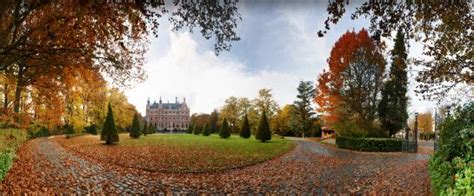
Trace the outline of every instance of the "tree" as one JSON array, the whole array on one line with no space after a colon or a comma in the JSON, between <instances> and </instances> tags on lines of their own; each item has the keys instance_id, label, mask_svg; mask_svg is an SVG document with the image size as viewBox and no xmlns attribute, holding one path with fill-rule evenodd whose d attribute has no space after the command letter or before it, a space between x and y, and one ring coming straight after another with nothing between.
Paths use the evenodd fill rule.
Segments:
<instances>
[{"instance_id":1,"label":"tree","mask_svg":"<svg viewBox=\"0 0 474 196\"><path fill-rule=\"evenodd\" d=\"M382 83L382 79L385 66L385 61L381 53L381 47L379 43L370 38L366 30L364 28L359 32L347 32L341 36L332 48L330 58L328 59L329 71L324 71L319 75L318 82L318 86L315 99L317 104L320 106L319 111L323 113L323 120L331 126L344 121L352 121L363 130L370 131L373 136L380 135L378 132L371 132L376 130L373 123L376 117L378 102L378 97Z\"/></svg>"},{"instance_id":2,"label":"tree","mask_svg":"<svg viewBox=\"0 0 474 196\"><path fill-rule=\"evenodd\" d=\"M378 40L381 37L391 37L391 33L402 27L407 37L423 44L424 48L424 54L432 58L419 58L415 59L416 64L421 66L421 71L417 76L417 80L418 84L416 92L423 95L424 98L441 100L453 89L457 86L472 88L474 77L473 73L474 71L472 53L473 55L473 33L472 28L474 19L472 13L473 5L468 1L419 2L407 1L371 1L360 4L350 18L357 19L362 17L369 18L371 23L370 27L374 38ZM329 15L325 23L326 30L318 32L319 36L323 36L330 28L330 24L336 24L346 11L346 6L353 6L343 1L330 1L328 4L328 11Z\"/></svg>"},{"instance_id":3,"label":"tree","mask_svg":"<svg viewBox=\"0 0 474 196\"><path fill-rule=\"evenodd\" d=\"M150 123L148 127L148 133L151 134L152 134L156 132L156 125L151 123Z\"/></svg>"},{"instance_id":4,"label":"tree","mask_svg":"<svg viewBox=\"0 0 474 196\"><path fill-rule=\"evenodd\" d=\"M142 131L141 131L144 135L145 136L146 136L148 131L149 131L148 124L145 120L143 127Z\"/></svg>"},{"instance_id":5,"label":"tree","mask_svg":"<svg viewBox=\"0 0 474 196\"><path fill-rule=\"evenodd\" d=\"M214 110L211 114L209 118L209 127L210 133L217 133L218 131L218 122L219 116L217 110Z\"/></svg>"},{"instance_id":6,"label":"tree","mask_svg":"<svg viewBox=\"0 0 474 196\"><path fill-rule=\"evenodd\" d=\"M198 135L201 133L201 127L200 127L196 124L194 124L193 130L193 134Z\"/></svg>"},{"instance_id":7,"label":"tree","mask_svg":"<svg viewBox=\"0 0 474 196\"><path fill-rule=\"evenodd\" d=\"M300 126L299 130L302 134L303 138L305 137L305 133L307 133L312 127L314 119L313 115L315 114L311 106L311 100L312 100L314 96L314 92L315 92L311 81L300 81L300 83L297 89L298 91L297 99L294 103L296 110L295 109L297 116L298 116L297 121Z\"/></svg>"},{"instance_id":8,"label":"tree","mask_svg":"<svg viewBox=\"0 0 474 196\"><path fill-rule=\"evenodd\" d=\"M419 132L433 132L433 116L431 112L432 111L427 111L423 113L421 113L417 116L418 124L418 128ZM414 128L414 119L409 123L409 127Z\"/></svg>"},{"instance_id":9,"label":"tree","mask_svg":"<svg viewBox=\"0 0 474 196\"><path fill-rule=\"evenodd\" d=\"M192 134L195 126L194 124L190 124L187 131L188 134Z\"/></svg>"},{"instance_id":10,"label":"tree","mask_svg":"<svg viewBox=\"0 0 474 196\"><path fill-rule=\"evenodd\" d=\"M271 126L275 133L284 136L296 136L299 127L297 119L298 118L295 105L291 104L287 104L276 114L274 118L271 122L273 126Z\"/></svg>"},{"instance_id":11,"label":"tree","mask_svg":"<svg viewBox=\"0 0 474 196\"><path fill-rule=\"evenodd\" d=\"M210 120L210 115L208 114L196 114L196 113L192 115L190 120L191 122L191 124L198 125L196 126L202 128L204 125L205 124L209 122Z\"/></svg>"},{"instance_id":12,"label":"tree","mask_svg":"<svg viewBox=\"0 0 474 196\"><path fill-rule=\"evenodd\" d=\"M406 52L404 35L401 28L400 28L397 33L393 50L391 51L392 55L392 63L390 68L389 79L384 84L382 91L382 98L378 107L378 115L380 119L382 128L387 132L389 136L392 136L404 127L405 127L408 119L407 106L408 98L406 95L408 82L406 68L407 70L407 52Z\"/></svg>"},{"instance_id":13,"label":"tree","mask_svg":"<svg viewBox=\"0 0 474 196\"><path fill-rule=\"evenodd\" d=\"M215 38L216 42L214 49L217 55L221 51L230 49L230 42L236 41L240 39L235 32L236 22L240 19L236 1L214 2L175 2L171 8L162 2L146 2L140 1L116 3L98 2L65 2L20 0L4 2L0 6L0 16L3 25L0 29L0 70L12 80L15 86L5 85L4 107L7 108L11 102L15 115L28 110L19 107L27 105L20 102L26 99L31 86L40 83L50 89L61 84L66 69L83 66L95 73L107 75L117 85L127 86L132 82L142 81L144 77L143 64L149 30L158 35L158 20L164 13L170 13L170 19L174 31L187 28L191 32L196 28L200 28L200 32L206 39ZM82 103L74 102L74 107ZM118 118L118 127L122 128ZM42 82L46 79L55 81Z\"/></svg>"},{"instance_id":14,"label":"tree","mask_svg":"<svg viewBox=\"0 0 474 196\"><path fill-rule=\"evenodd\" d=\"M256 139L261 141L264 142L271 140L272 133L271 132L267 117L266 116L266 112L262 112L258 127L256 135Z\"/></svg>"},{"instance_id":15,"label":"tree","mask_svg":"<svg viewBox=\"0 0 474 196\"><path fill-rule=\"evenodd\" d=\"M239 98L232 96L225 100L225 103L223 107L222 108L220 116L221 116L221 119L227 119L227 120L230 125L232 132L237 132L237 124L239 117L238 99Z\"/></svg>"},{"instance_id":16,"label":"tree","mask_svg":"<svg viewBox=\"0 0 474 196\"><path fill-rule=\"evenodd\" d=\"M231 132L228 122L226 118L224 118L219 134L220 137L223 138L229 138L231 136Z\"/></svg>"},{"instance_id":17,"label":"tree","mask_svg":"<svg viewBox=\"0 0 474 196\"><path fill-rule=\"evenodd\" d=\"M140 131L139 118L138 114L135 114L133 120L131 129L130 134L129 132L130 137L135 138L139 138L141 134Z\"/></svg>"},{"instance_id":18,"label":"tree","mask_svg":"<svg viewBox=\"0 0 474 196\"><path fill-rule=\"evenodd\" d=\"M205 123L202 130L202 134L205 136L209 136L210 135L210 131L209 128L208 123Z\"/></svg>"},{"instance_id":19,"label":"tree","mask_svg":"<svg viewBox=\"0 0 474 196\"><path fill-rule=\"evenodd\" d=\"M253 101L256 107L259 114L260 116L262 112L265 112L267 116L271 118L274 114L278 111L279 107L277 103L273 98L271 91L271 89L265 89L265 88L259 90L257 98L256 97Z\"/></svg>"},{"instance_id":20,"label":"tree","mask_svg":"<svg viewBox=\"0 0 474 196\"><path fill-rule=\"evenodd\" d=\"M101 140L106 142L107 145L109 145L115 142L117 142L119 141L119 137L117 129L115 125L114 117L111 105L109 102L107 116L105 121L103 127L101 134Z\"/></svg>"},{"instance_id":21,"label":"tree","mask_svg":"<svg viewBox=\"0 0 474 196\"><path fill-rule=\"evenodd\" d=\"M242 125L241 126L240 137L245 138L249 138L251 135L250 125L248 119L247 115L245 115L243 119Z\"/></svg>"}]
</instances>

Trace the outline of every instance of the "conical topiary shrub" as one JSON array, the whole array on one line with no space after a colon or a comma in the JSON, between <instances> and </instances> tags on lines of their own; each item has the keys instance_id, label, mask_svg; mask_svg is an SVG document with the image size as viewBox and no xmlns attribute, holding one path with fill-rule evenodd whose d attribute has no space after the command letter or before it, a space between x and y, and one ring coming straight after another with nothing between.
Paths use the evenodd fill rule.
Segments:
<instances>
[{"instance_id":1,"label":"conical topiary shrub","mask_svg":"<svg viewBox=\"0 0 474 196\"><path fill-rule=\"evenodd\" d=\"M220 130L219 135L222 138L229 138L231 135L231 131L228 123L226 118L224 118L224 120Z\"/></svg>"},{"instance_id":2,"label":"conical topiary shrub","mask_svg":"<svg viewBox=\"0 0 474 196\"><path fill-rule=\"evenodd\" d=\"M146 136L149 130L148 125L149 124L145 121L142 132L144 135L145 136Z\"/></svg>"},{"instance_id":3,"label":"conical topiary shrub","mask_svg":"<svg viewBox=\"0 0 474 196\"><path fill-rule=\"evenodd\" d=\"M201 128L195 124L193 128L193 132L195 135L199 135L201 132Z\"/></svg>"},{"instance_id":4,"label":"conical topiary shrub","mask_svg":"<svg viewBox=\"0 0 474 196\"><path fill-rule=\"evenodd\" d=\"M138 114L135 114L132 124L131 130L129 135L131 136L129 137L135 138L139 138L141 134L140 131L140 127L139 123Z\"/></svg>"},{"instance_id":5,"label":"conical topiary shrub","mask_svg":"<svg viewBox=\"0 0 474 196\"><path fill-rule=\"evenodd\" d=\"M156 132L156 128L154 124L150 123L148 127L148 134L152 134Z\"/></svg>"},{"instance_id":6,"label":"conical topiary shrub","mask_svg":"<svg viewBox=\"0 0 474 196\"><path fill-rule=\"evenodd\" d=\"M112 108L110 102L108 105L108 110L105 122L104 123L103 128L101 134L101 140L106 142L107 145L109 145L115 142L118 142L119 140L118 130L117 130L114 119Z\"/></svg>"},{"instance_id":7,"label":"conical topiary shrub","mask_svg":"<svg viewBox=\"0 0 474 196\"><path fill-rule=\"evenodd\" d=\"M266 116L265 112L262 112L262 115L259 122L257 131L256 135L256 139L261 141L264 142L271 140L271 133L267 117Z\"/></svg>"},{"instance_id":8,"label":"conical topiary shrub","mask_svg":"<svg viewBox=\"0 0 474 196\"><path fill-rule=\"evenodd\" d=\"M251 135L250 127L248 119L247 114L245 114L242 124L240 133L240 137L245 138L249 138Z\"/></svg>"},{"instance_id":9,"label":"conical topiary shrub","mask_svg":"<svg viewBox=\"0 0 474 196\"><path fill-rule=\"evenodd\" d=\"M204 136L209 136L210 135L210 131L209 127L207 123L206 122L203 128L202 133Z\"/></svg>"},{"instance_id":10,"label":"conical topiary shrub","mask_svg":"<svg viewBox=\"0 0 474 196\"><path fill-rule=\"evenodd\" d=\"M187 130L188 135L189 134L192 134L193 132L194 125L190 124Z\"/></svg>"}]
</instances>

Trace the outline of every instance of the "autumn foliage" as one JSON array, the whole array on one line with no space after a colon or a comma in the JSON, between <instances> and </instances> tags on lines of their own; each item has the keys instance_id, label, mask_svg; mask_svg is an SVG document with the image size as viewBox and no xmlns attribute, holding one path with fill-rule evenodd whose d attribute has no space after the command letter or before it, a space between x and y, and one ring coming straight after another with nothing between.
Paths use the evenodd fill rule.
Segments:
<instances>
[{"instance_id":1,"label":"autumn foliage","mask_svg":"<svg viewBox=\"0 0 474 196\"><path fill-rule=\"evenodd\" d=\"M363 29L358 32L347 32L341 36L332 49L328 60L329 70L325 70L319 76L317 80L317 86L315 96L315 101L319 106L318 111L324 114L322 118L326 125L332 126L344 119L348 119L355 120L362 123L364 127L370 127L373 121L376 117L377 95L380 91L382 83L382 78L385 67L385 61L381 53L381 44L375 41L371 38L366 30Z\"/></svg>"}]
</instances>

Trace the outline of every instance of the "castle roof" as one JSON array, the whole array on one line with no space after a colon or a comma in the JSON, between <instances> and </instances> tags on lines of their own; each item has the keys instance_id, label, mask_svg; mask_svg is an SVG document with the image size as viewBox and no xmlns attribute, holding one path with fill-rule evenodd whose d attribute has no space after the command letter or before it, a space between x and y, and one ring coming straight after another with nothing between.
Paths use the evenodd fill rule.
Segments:
<instances>
[{"instance_id":1,"label":"castle roof","mask_svg":"<svg viewBox=\"0 0 474 196\"><path fill-rule=\"evenodd\" d=\"M154 103L149 107L151 108L155 108L172 109L177 109L181 108L181 106L185 103ZM162 107L159 106L161 105Z\"/></svg>"}]
</instances>

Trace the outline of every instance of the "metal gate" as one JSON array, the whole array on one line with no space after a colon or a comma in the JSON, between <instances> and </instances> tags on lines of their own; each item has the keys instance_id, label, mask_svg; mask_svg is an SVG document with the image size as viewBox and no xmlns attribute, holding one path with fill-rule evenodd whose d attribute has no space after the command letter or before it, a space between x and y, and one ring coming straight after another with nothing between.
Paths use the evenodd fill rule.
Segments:
<instances>
[{"instance_id":1,"label":"metal gate","mask_svg":"<svg viewBox=\"0 0 474 196\"><path fill-rule=\"evenodd\" d=\"M408 127L406 127L404 131L404 139L402 145L402 151L412 153L416 153L417 151L418 146L417 139L417 135L416 130L412 130Z\"/></svg>"}]
</instances>

